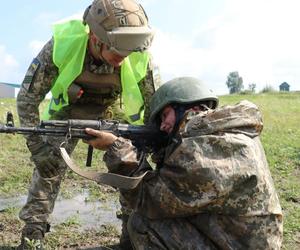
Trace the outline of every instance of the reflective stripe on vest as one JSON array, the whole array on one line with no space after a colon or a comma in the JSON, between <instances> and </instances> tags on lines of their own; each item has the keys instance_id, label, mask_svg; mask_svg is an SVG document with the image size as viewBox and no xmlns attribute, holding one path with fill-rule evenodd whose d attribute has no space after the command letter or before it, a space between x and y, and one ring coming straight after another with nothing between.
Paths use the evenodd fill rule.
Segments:
<instances>
[{"instance_id":1,"label":"reflective stripe on vest","mask_svg":"<svg viewBox=\"0 0 300 250\"><path fill-rule=\"evenodd\" d=\"M89 29L87 25L86 27L80 20L72 20L66 22L57 24L53 26L54 47L53 48L53 63L57 66L59 70L59 74L55 81L51 90L52 95L52 99L49 105L49 107L43 115L42 119L49 119L52 113L58 111L63 107L68 105L69 103L67 90L70 85L82 71L87 45Z\"/></svg>"},{"instance_id":2,"label":"reflective stripe on vest","mask_svg":"<svg viewBox=\"0 0 300 250\"><path fill-rule=\"evenodd\" d=\"M53 58L53 62L58 68L59 74L55 81L51 90L52 98L47 110L43 114L41 119L45 120L49 119L52 113L58 111L63 107L69 105L68 94L68 88L77 77L81 74L85 57L88 39L89 30L88 26L83 25L82 20L72 20L64 23L60 23L53 26L54 37ZM125 116L129 123L139 124L143 124L143 112L144 102L137 83L146 76L149 59L149 54L147 53L134 52L127 57L122 64L121 69L122 97L124 101ZM134 108L127 108L131 106Z\"/></svg>"},{"instance_id":3,"label":"reflective stripe on vest","mask_svg":"<svg viewBox=\"0 0 300 250\"><path fill-rule=\"evenodd\" d=\"M125 114L126 118L129 123L139 125L143 124L144 110L144 100L139 87L138 84L147 74L147 66L149 61L150 55L146 52L132 52L128 57L124 59L124 61L121 66L121 73L122 95L122 99L124 106Z\"/></svg>"}]
</instances>

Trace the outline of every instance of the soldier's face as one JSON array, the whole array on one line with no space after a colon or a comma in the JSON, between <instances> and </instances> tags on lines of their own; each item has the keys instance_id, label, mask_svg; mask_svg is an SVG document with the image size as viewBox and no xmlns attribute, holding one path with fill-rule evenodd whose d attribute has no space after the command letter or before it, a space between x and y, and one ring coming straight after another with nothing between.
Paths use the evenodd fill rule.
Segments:
<instances>
[{"instance_id":1,"label":"soldier's face","mask_svg":"<svg viewBox=\"0 0 300 250\"><path fill-rule=\"evenodd\" d=\"M176 116L175 111L171 106L166 106L161 113L160 117L161 119L161 121L160 130L165 132L169 134L173 131L175 124L176 120Z\"/></svg>"},{"instance_id":2,"label":"soldier's face","mask_svg":"<svg viewBox=\"0 0 300 250\"><path fill-rule=\"evenodd\" d=\"M125 56L122 56L116 53L111 51L106 44L103 44L102 49L102 55L103 59L111 65L115 67L120 67L122 63L125 58Z\"/></svg>"},{"instance_id":3,"label":"soldier's face","mask_svg":"<svg viewBox=\"0 0 300 250\"><path fill-rule=\"evenodd\" d=\"M126 56L118 54L118 53L111 50L109 48L106 44L101 43L101 42L96 36L96 35L91 32L90 35L90 41L89 48L91 53L95 59L99 60L103 60L115 67L120 67L122 63Z\"/></svg>"}]
</instances>

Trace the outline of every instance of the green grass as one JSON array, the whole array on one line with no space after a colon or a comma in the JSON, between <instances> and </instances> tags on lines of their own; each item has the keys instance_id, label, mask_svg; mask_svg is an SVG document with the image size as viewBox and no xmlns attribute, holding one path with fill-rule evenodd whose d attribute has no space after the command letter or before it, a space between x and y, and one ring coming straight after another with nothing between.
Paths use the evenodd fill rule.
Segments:
<instances>
[{"instance_id":1,"label":"green grass","mask_svg":"<svg viewBox=\"0 0 300 250\"><path fill-rule=\"evenodd\" d=\"M300 249L300 93L274 93L243 95L229 95L220 97L220 105L230 104L234 104L244 99L254 102L259 107L262 112L264 124L264 128L261 137L274 181L279 195L284 215L284 244L283 249ZM29 160L29 154L25 145L25 141L21 135L6 135L2 134L0 137L0 196L8 196L26 193L33 167ZM111 194L112 190L84 180L73 173L69 172L62 186L62 194L66 197L71 197L74 193L79 191L84 187L89 189L91 194L89 200L104 199ZM88 233L84 234L68 232L67 226L62 225L56 229L59 234L52 234L49 239L49 245L54 246L58 246L62 241L60 234L67 238L70 245L79 240L88 240L88 237L95 237ZM0 121L5 121L5 112L12 111L16 117L15 99L0 99ZM73 155L74 160L82 167L85 163L87 148L86 144L80 143ZM101 162L102 154L97 150L93 159L94 167L105 172L105 168ZM69 226L74 226L72 219L71 222ZM107 232L112 232L109 227ZM99 233L102 237L104 233Z\"/></svg>"},{"instance_id":2,"label":"green grass","mask_svg":"<svg viewBox=\"0 0 300 250\"><path fill-rule=\"evenodd\" d=\"M81 223L80 218L78 214L74 214L76 215L73 215L67 218L67 220L62 223L62 225L67 227L74 226L76 227L81 225Z\"/></svg>"},{"instance_id":3,"label":"green grass","mask_svg":"<svg viewBox=\"0 0 300 250\"><path fill-rule=\"evenodd\" d=\"M26 194L31 180L33 164L30 160L30 154L26 146L26 142L22 135L16 134L15 135L9 134L0 134L0 141L0 197L13 196L15 195ZM95 196L98 195L98 198L105 199L107 192L107 188L95 184L82 178L70 171L68 171L66 181L62 182L61 195L65 198L71 198L77 191L77 193L81 191L83 187L88 188L91 194L91 199L96 200ZM16 108L15 99L0 99L0 124L4 124L6 121L6 114L8 111L12 112L14 116L15 126L19 126L19 123ZM85 165L88 146L80 141L73 154L72 157L78 165L84 167ZM90 169L102 171L106 171L106 168L102 162L103 152L94 149L93 160L93 165ZM45 102L41 105L45 106Z\"/></svg>"}]
</instances>

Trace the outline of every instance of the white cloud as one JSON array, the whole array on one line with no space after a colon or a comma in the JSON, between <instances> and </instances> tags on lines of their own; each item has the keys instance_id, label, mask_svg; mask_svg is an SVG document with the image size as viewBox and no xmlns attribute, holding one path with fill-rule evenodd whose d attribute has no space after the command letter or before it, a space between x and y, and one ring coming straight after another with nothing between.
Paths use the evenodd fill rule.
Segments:
<instances>
[{"instance_id":1,"label":"white cloud","mask_svg":"<svg viewBox=\"0 0 300 250\"><path fill-rule=\"evenodd\" d=\"M223 94L227 92L227 88L225 84L227 74L232 70L217 54L214 48L204 46L204 48L198 47L197 46L196 36L194 36L184 38L176 34L165 33L157 29L153 44L150 50L153 55L154 61L155 64L159 65L161 75L163 82L167 81L175 77L186 76L193 76L203 80L208 85L218 94Z\"/></svg>"},{"instance_id":2,"label":"white cloud","mask_svg":"<svg viewBox=\"0 0 300 250\"><path fill-rule=\"evenodd\" d=\"M299 62L300 52L298 48L300 41L300 37L297 31L300 18L297 12L300 4L298 1L290 0L285 1L277 0L270 0L260 1L256 0L248 1L244 1L232 0L224 13L223 21L215 31L215 39L216 43L214 48L215 56L218 60L220 64L227 65L223 68L233 68L230 70L238 70L244 79L245 86L254 81L261 88L268 84L272 85L277 89L279 84L283 81L287 81L291 80L292 89L300 89L300 80L297 67L295 67L296 61L299 69ZM287 75L282 72L289 72Z\"/></svg>"},{"instance_id":3,"label":"white cloud","mask_svg":"<svg viewBox=\"0 0 300 250\"><path fill-rule=\"evenodd\" d=\"M37 56L37 55L45 44L47 42L35 40L31 40L33 41L30 41L29 45L30 51L31 49L32 55L33 57Z\"/></svg>"},{"instance_id":4,"label":"white cloud","mask_svg":"<svg viewBox=\"0 0 300 250\"><path fill-rule=\"evenodd\" d=\"M300 22L300 17L298 13L300 2L293 0L282 1L278 0L254 0L250 1L228 0L222 13L218 13L204 22L195 18L195 23L199 22L198 27L191 31L189 37L183 37L179 33L164 33L158 30L156 34L152 48L154 59L161 69L163 80L168 80L174 76L185 75L193 75L205 80L219 94L227 93L226 78L229 72L237 70L243 78L245 89L251 83L257 83L257 90L262 89L266 84L271 85L276 89L281 82L286 81L290 83L292 90L300 90L300 75L299 71L300 63L300 52L298 48L300 43L300 34L297 27Z\"/></svg>"},{"instance_id":5,"label":"white cloud","mask_svg":"<svg viewBox=\"0 0 300 250\"><path fill-rule=\"evenodd\" d=\"M78 19L82 19L83 15L84 12L80 12L76 13L70 16L68 16L62 19L60 19L54 22L55 24L57 23L61 23L65 22L69 20Z\"/></svg>"},{"instance_id":6,"label":"white cloud","mask_svg":"<svg viewBox=\"0 0 300 250\"><path fill-rule=\"evenodd\" d=\"M154 58L154 62L159 65L162 75L164 81L168 80L171 78L184 75L199 75L202 73L203 65L203 61L197 59L205 57L204 52L202 49L192 47L192 41L187 40L177 36L176 34L164 33L161 31L157 30L151 50Z\"/></svg>"},{"instance_id":7,"label":"white cloud","mask_svg":"<svg viewBox=\"0 0 300 250\"><path fill-rule=\"evenodd\" d=\"M154 4L160 2L157 0L140 0L139 2L143 7L146 6Z\"/></svg>"},{"instance_id":8,"label":"white cloud","mask_svg":"<svg viewBox=\"0 0 300 250\"><path fill-rule=\"evenodd\" d=\"M4 82L14 80L12 81L16 80L16 77L14 77L19 66L19 65L17 61L12 55L7 52L5 46L1 45L0 46L0 59L1 57L0 64L0 81Z\"/></svg>"},{"instance_id":9,"label":"white cloud","mask_svg":"<svg viewBox=\"0 0 300 250\"><path fill-rule=\"evenodd\" d=\"M53 23L54 21L58 19L59 15L59 13L53 12L41 12L36 16L34 20L36 24L38 24L46 27L49 28L49 24Z\"/></svg>"}]
</instances>

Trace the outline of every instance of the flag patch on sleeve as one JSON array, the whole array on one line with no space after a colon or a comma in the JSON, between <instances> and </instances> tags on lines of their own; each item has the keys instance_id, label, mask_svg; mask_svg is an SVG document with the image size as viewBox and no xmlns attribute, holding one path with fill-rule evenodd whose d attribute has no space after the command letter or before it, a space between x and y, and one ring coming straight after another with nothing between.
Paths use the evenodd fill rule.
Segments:
<instances>
[{"instance_id":1,"label":"flag patch on sleeve","mask_svg":"<svg viewBox=\"0 0 300 250\"><path fill-rule=\"evenodd\" d=\"M30 90L32 84L33 84L36 73L40 66L40 63L38 59L36 58L34 58L28 69L26 74L22 83L23 87L28 91Z\"/></svg>"}]
</instances>

